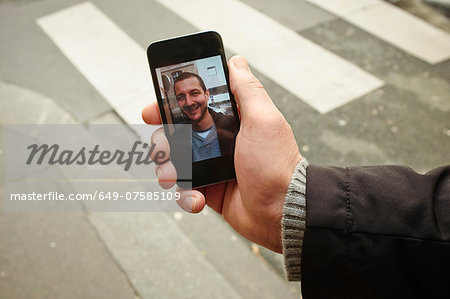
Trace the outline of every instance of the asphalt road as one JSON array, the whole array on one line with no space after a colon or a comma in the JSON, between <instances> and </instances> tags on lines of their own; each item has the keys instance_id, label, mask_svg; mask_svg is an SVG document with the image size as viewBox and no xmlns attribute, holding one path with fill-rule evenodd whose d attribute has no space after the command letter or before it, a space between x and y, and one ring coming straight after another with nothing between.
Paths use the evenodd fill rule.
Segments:
<instances>
[{"instance_id":1,"label":"asphalt road","mask_svg":"<svg viewBox=\"0 0 450 299\"><path fill-rule=\"evenodd\" d=\"M282 294L286 297L299 295L299 285L283 281L280 257L263 252L265 259L253 253L249 244L235 235L224 222L210 213L196 218L175 214L124 214L106 215L76 214L64 215L2 213L0 217L0 298L130 298L205 297L212 296L254 298ZM301 152L313 164L342 166L392 164L406 165L422 173L450 162L450 59L429 63L408 49L372 32L347 15L343 16L307 1L269 1L243 0L253 14L247 17L262 23L276 21L267 31L295 33L298 37L312 42L330 55L383 82L381 86L371 89L324 113L282 82L291 78L277 77L265 67L251 51L250 67L263 84L275 103L292 127ZM101 92L98 86L37 22L39 18L51 15L83 2L72 0L4 1L0 2L0 121L2 125L12 123L124 123L140 114L139 106L117 105ZM92 0L92 5L142 49L155 40L197 31L201 21L182 16L159 1L130 0L126 1ZM425 22L449 34L450 21L433 8L407 5L400 5ZM319 83L322 79L313 66L311 74L302 73L302 69L289 70L290 76L305 76ZM227 56L247 51L248 45L239 46L231 36ZM284 58L272 54L272 61L267 61L274 71ZM269 41L251 45L256 48L273 48ZM174 246L178 246L177 258L168 253ZM155 243L160 244L164 253L155 254ZM211 280L210 284L194 281L196 277ZM393 24L392 31L403 24ZM315 91L318 99L322 91ZM244 20L238 26L246 27ZM147 63L143 55L142 65ZM304 49L289 49L294 52Z\"/></svg>"}]
</instances>

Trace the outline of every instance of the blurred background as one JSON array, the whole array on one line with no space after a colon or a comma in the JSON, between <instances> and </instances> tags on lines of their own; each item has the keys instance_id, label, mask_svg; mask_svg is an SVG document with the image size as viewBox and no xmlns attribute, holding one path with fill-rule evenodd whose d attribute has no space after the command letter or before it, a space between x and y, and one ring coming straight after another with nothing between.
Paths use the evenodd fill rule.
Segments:
<instances>
[{"instance_id":1,"label":"blurred background","mask_svg":"<svg viewBox=\"0 0 450 299\"><path fill-rule=\"evenodd\" d=\"M173 0L94 0L87 2L72 0L0 0L0 120L1 124L112 123L141 123L140 112L144 105L155 100L145 52L147 45L156 40L203 30L216 30L222 35L228 58L237 53L246 56L253 72L261 81L277 106L292 127L301 152L312 164L343 166L389 164L407 165L422 173L450 162L450 39L449 0L406 0L392 1L370 0L240 0L189 1ZM201 214L171 213L0 213L0 298L300 298L300 283L288 283L284 278L282 257L241 238L212 210L206 209ZM4 174L2 170L1 197L3 202Z\"/></svg>"},{"instance_id":2,"label":"blurred background","mask_svg":"<svg viewBox=\"0 0 450 299\"><path fill-rule=\"evenodd\" d=\"M181 110L179 106L175 95L174 84L177 77L184 72L189 72L199 75L209 93L209 99L207 103L208 107L212 109L216 112L228 115L233 115L232 107L221 57L219 55L211 57L191 61L162 67L155 70L159 86L165 113L168 123L189 123L189 119Z\"/></svg>"}]
</instances>

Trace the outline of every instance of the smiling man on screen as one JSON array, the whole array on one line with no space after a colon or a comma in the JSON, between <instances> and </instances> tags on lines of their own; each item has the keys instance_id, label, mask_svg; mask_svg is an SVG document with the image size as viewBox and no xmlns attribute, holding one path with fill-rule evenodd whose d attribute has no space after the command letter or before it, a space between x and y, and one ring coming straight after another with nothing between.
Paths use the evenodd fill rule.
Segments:
<instances>
[{"instance_id":1,"label":"smiling man on screen","mask_svg":"<svg viewBox=\"0 0 450 299\"><path fill-rule=\"evenodd\" d=\"M183 72L174 80L174 91L178 105L183 113L188 117L192 126L192 148L193 162L209 159L225 155L232 155L234 146L234 137L237 132L236 125L232 116L216 112L207 106L210 94L206 87L204 82L200 76L194 73L188 72Z\"/></svg>"}]
</instances>

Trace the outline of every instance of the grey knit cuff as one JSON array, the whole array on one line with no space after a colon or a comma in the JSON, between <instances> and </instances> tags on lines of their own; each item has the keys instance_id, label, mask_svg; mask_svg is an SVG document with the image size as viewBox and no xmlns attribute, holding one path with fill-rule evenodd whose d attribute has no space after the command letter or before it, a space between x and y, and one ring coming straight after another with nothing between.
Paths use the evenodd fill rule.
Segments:
<instances>
[{"instance_id":1,"label":"grey knit cuff","mask_svg":"<svg viewBox=\"0 0 450 299\"><path fill-rule=\"evenodd\" d=\"M284 261L288 281L300 281L301 277L301 261L302 245L306 222L306 170L308 163L305 158L299 162L294 171L288 188L284 203L282 219L282 240Z\"/></svg>"}]
</instances>

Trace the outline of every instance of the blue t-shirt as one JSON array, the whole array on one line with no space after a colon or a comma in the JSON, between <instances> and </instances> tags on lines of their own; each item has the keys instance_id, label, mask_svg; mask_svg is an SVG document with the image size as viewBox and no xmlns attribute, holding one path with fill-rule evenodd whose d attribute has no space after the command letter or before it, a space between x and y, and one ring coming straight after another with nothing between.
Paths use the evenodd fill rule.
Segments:
<instances>
[{"instance_id":1,"label":"blue t-shirt","mask_svg":"<svg viewBox=\"0 0 450 299\"><path fill-rule=\"evenodd\" d=\"M198 131L192 130L192 148L193 162L209 159L221 156L220 144L219 144L217 132L215 124L212 127L204 131Z\"/></svg>"}]
</instances>

